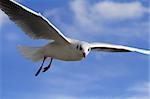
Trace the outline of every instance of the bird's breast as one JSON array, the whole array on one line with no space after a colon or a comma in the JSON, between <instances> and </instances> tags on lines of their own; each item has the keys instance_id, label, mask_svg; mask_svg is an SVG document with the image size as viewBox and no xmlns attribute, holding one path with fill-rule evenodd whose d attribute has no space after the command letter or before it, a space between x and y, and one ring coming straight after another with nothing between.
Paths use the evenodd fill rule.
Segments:
<instances>
[{"instance_id":1,"label":"bird's breast","mask_svg":"<svg viewBox=\"0 0 150 99\"><path fill-rule=\"evenodd\" d=\"M82 59L83 59L83 55L81 54L73 48L69 46L59 45L54 44L56 45L51 45L47 46L45 52L45 56L53 57L53 58L66 61L78 61Z\"/></svg>"}]
</instances>

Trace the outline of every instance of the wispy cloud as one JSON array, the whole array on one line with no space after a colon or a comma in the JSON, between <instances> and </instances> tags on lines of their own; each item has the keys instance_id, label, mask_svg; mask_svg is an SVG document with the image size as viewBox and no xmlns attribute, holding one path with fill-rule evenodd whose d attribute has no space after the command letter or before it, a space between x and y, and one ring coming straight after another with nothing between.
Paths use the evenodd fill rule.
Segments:
<instances>
[{"instance_id":1,"label":"wispy cloud","mask_svg":"<svg viewBox=\"0 0 150 99\"><path fill-rule=\"evenodd\" d=\"M111 2L105 1L107 2L102 2L95 5L92 10L99 16L103 17L101 18L108 20L106 19L111 20L120 20L118 19L122 20L131 19L136 19L141 17L146 13L148 12L148 8L144 7L140 2L134 1L136 2L126 3L119 3Z\"/></svg>"},{"instance_id":2,"label":"wispy cloud","mask_svg":"<svg viewBox=\"0 0 150 99\"><path fill-rule=\"evenodd\" d=\"M135 19L140 18L145 15L144 14L149 12L149 10L148 8L143 6L142 3L137 1L133 2L122 3L110 1L104 1L93 4L90 4L84 0L76 0L72 2L71 3L70 7L71 5L72 10L75 14L76 19L80 21L78 22L84 23L86 24L89 20L89 19L93 21L95 20L95 22L100 20L101 21L119 21L120 18L120 20Z\"/></svg>"},{"instance_id":3,"label":"wispy cloud","mask_svg":"<svg viewBox=\"0 0 150 99\"><path fill-rule=\"evenodd\" d=\"M149 99L150 95L150 89L149 91L150 87L150 82L149 82L143 81L145 82L136 83L132 86L129 86L127 89L126 95L114 98L117 99Z\"/></svg>"},{"instance_id":4,"label":"wispy cloud","mask_svg":"<svg viewBox=\"0 0 150 99\"><path fill-rule=\"evenodd\" d=\"M98 17L102 17L102 18L107 20L108 18L108 21L112 20L116 20L115 21L120 19L121 20L132 19L136 19L141 17L146 13L148 12L148 8L144 7L140 2L134 1L136 2L126 3L119 3L107 1L103 2L101 2L94 5L92 11L92 12L96 13L95 15L97 14Z\"/></svg>"},{"instance_id":5,"label":"wispy cloud","mask_svg":"<svg viewBox=\"0 0 150 99\"><path fill-rule=\"evenodd\" d=\"M135 93L141 94L148 95L150 90L150 82L140 82L142 83L138 83L128 88L128 91L133 92L137 92Z\"/></svg>"},{"instance_id":6,"label":"wispy cloud","mask_svg":"<svg viewBox=\"0 0 150 99\"><path fill-rule=\"evenodd\" d=\"M73 94L68 91L67 93L63 93L62 91L64 91L65 90L61 90L60 89L61 93L57 92L54 89L53 92L45 93L44 92L38 93L18 93L20 94L16 93L14 93L8 94L14 98L11 99L30 99L34 98L39 99L43 98L44 99L149 99L148 88L149 85L148 82L141 82L140 84L134 83L136 84L130 87L130 85L127 89L126 93L123 93L121 97L121 95L119 96L114 96L116 95L110 96L107 94L107 96L103 95L93 96L86 94L85 96L84 94L80 95ZM80 89L82 89L82 87L78 86L74 86ZM86 85L87 88L90 85ZM136 88L141 88L139 89L134 89ZM8 98L6 97L5 97L6 99ZM60 83L62 82L57 82ZM57 83L56 81L55 83Z\"/></svg>"},{"instance_id":7,"label":"wispy cloud","mask_svg":"<svg viewBox=\"0 0 150 99\"><path fill-rule=\"evenodd\" d=\"M101 37L104 36L110 37L109 36L113 35L113 37L117 37L119 41L128 41L128 39L134 38L142 40L146 40L149 38L145 39L141 39L144 37L148 37L148 26L149 28L148 18L145 18L145 16L150 13L149 12L149 8L145 6L139 1L128 2L124 2L106 1L99 1L96 3L91 3L87 0L73 0L69 2L69 7L67 8L62 7L54 9L47 9L44 13L45 17L50 17L55 23L60 30L63 30L64 34L65 34L76 39L86 40L87 39L91 40L91 41L97 36ZM63 15L67 15L70 19L68 19L72 21L68 23L64 22L63 17L66 17ZM85 35L86 35L86 39L85 39ZM143 20L144 17L145 19Z\"/></svg>"},{"instance_id":8,"label":"wispy cloud","mask_svg":"<svg viewBox=\"0 0 150 99\"><path fill-rule=\"evenodd\" d=\"M74 63L69 63L62 65L62 63L61 62L61 67L63 68L56 67L60 65L60 64L57 63L55 67L51 73L49 71L48 76L45 76L40 80L44 88L47 88L48 87L43 85L49 85L52 88L46 89L46 92L50 92L49 97L51 97L55 96L55 97L55 99L61 99L60 97L64 96L65 98L66 99L70 99L70 97L72 97L71 99L114 99L112 98L108 98L101 94L102 95L96 95L93 93L105 92L105 91L109 93L108 86L107 86L103 83L108 83L108 82L121 77L125 77L129 75L131 73L128 73L127 69L125 66L115 65L115 69L114 66L106 66L104 65L100 66L100 64L95 65L90 63L86 64L86 62L84 63L77 63L77 65L73 64ZM93 94L90 94L91 90L97 90L94 92L91 93ZM78 97L78 94L81 94L81 96L79 95ZM80 68L78 65L80 64ZM56 96L54 95L58 95ZM46 97L45 99L47 99ZM69 67L70 66L72 67Z\"/></svg>"},{"instance_id":9,"label":"wispy cloud","mask_svg":"<svg viewBox=\"0 0 150 99\"><path fill-rule=\"evenodd\" d=\"M141 34L140 32L143 32L145 32L142 30L144 30L142 25L136 25L140 23L133 22L136 21L134 20L138 21L142 19L142 17L149 12L148 8L145 7L141 4L142 3L137 1L133 2L121 3L110 1L104 1L93 4L91 4L87 1L83 0L75 0L70 3L71 10L73 11L75 17L75 21L74 23L77 28L81 27L80 30L86 32L86 33L90 32L93 34L95 33L102 34L106 33L111 34L121 35L126 36L123 34L127 34L130 33L130 36L135 35L133 36ZM119 25L119 27L115 25L120 24L124 24L124 21L130 21L128 20L132 21L130 22L132 29L130 27ZM121 23L117 23L120 22L121 20ZM137 27L138 29L138 31L137 30ZM113 31L114 33L111 32ZM115 26L117 27L114 27Z\"/></svg>"}]
</instances>

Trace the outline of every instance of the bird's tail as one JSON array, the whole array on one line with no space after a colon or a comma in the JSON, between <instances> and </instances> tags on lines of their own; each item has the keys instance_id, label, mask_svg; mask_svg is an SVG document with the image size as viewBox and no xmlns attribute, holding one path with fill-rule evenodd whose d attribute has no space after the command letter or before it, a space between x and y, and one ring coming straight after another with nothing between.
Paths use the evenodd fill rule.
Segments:
<instances>
[{"instance_id":1,"label":"bird's tail","mask_svg":"<svg viewBox=\"0 0 150 99\"><path fill-rule=\"evenodd\" d=\"M42 48L40 47L35 47L21 46L17 46L17 47L22 53L25 57L33 61L38 61L42 59L43 58L43 54L40 49Z\"/></svg>"}]
</instances>

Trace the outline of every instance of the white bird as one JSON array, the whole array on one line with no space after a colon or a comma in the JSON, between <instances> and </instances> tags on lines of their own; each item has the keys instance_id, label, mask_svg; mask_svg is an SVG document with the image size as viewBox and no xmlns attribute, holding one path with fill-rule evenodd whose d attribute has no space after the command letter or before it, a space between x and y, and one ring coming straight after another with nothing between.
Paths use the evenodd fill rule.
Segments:
<instances>
[{"instance_id":1,"label":"white bird","mask_svg":"<svg viewBox=\"0 0 150 99\"><path fill-rule=\"evenodd\" d=\"M43 60L42 64L39 70L37 71L36 76L39 74L42 69L43 69L43 72L47 71L50 67L53 59L55 59L67 61L77 61L81 60L86 57L89 53L91 51L96 51L115 52L137 52L145 54L150 54L150 50L146 50L135 48L119 45L110 44L100 43L90 43L83 41L76 40L65 37L54 25L43 16L41 14L34 11L20 4L15 1L11 0L1 0L0 3L0 8L3 12L7 14L9 18L13 21L29 36L33 39L40 39L53 40L53 42L51 42L44 46L39 47L35 47L19 46L18 48L20 49L24 56L34 61L38 61ZM44 68L43 67L44 61L49 57L51 58L50 62L48 66Z\"/></svg>"}]
</instances>

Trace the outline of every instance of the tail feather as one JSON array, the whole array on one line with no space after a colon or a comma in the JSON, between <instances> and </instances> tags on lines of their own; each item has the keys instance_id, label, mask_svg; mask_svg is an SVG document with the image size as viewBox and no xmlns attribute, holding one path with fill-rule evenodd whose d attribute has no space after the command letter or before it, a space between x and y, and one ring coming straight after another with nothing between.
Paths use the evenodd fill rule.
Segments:
<instances>
[{"instance_id":1,"label":"tail feather","mask_svg":"<svg viewBox=\"0 0 150 99\"><path fill-rule=\"evenodd\" d=\"M21 46L16 47L20 50L25 57L33 61L38 61L42 59L43 57L42 53L40 51L41 48L39 47L33 47Z\"/></svg>"}]
</instances>

